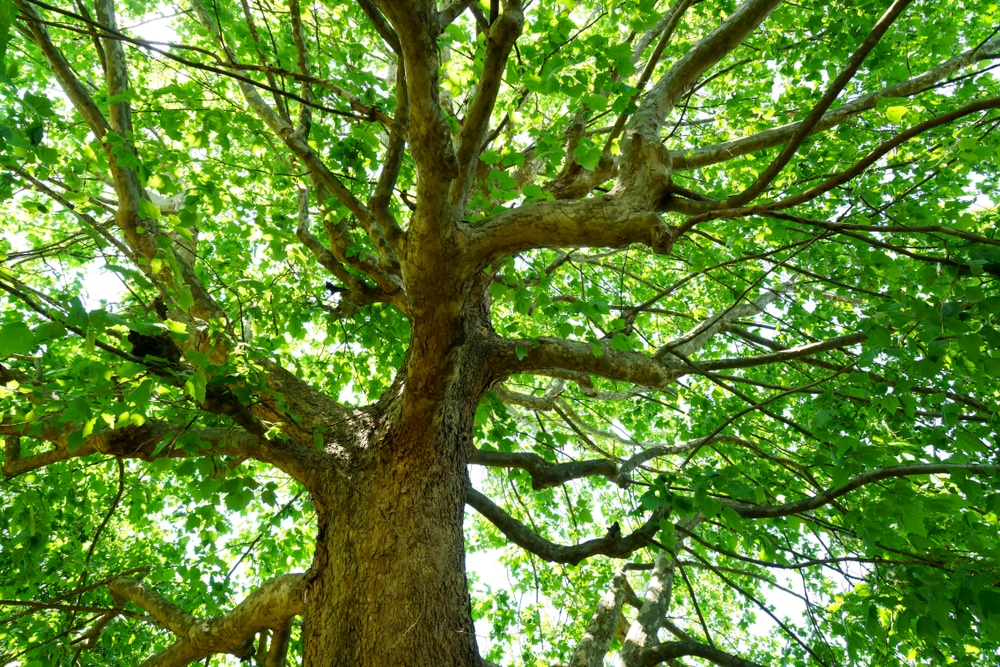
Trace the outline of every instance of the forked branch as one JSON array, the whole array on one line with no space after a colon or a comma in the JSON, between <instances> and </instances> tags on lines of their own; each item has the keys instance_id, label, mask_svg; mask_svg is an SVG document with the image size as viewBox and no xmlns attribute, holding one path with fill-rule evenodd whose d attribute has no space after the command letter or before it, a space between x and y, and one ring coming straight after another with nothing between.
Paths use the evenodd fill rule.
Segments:
<instances>
[{"instance_id":1,"label":"forked branch","mask_svg":"<svg viewBox=\"0 0 1000 667\"><path fill-rule=\"evenodd\" d=\"M110 580L109 591L118 601L135 603L179 638L172 646L141 664L146 667L179 667L213 654L228 653L245 660L253 656L253 638L262 630L273 629L277 632L285 632L292 617L305 613L305 577L301 574L288 574L270 580L248 595L240 604L224 615L208 619L199 619L187 613L136 579L120 577Z\"/></svg>"}]
</instances>

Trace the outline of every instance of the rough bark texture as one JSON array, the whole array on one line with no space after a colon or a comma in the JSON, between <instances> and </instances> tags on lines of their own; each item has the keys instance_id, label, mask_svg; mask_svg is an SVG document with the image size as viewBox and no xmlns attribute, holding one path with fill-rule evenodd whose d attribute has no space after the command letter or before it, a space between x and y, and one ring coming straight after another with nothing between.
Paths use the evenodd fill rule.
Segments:
<instances>
[{"instance_id":1,"label":"rough bark texture","mask_svg":"<svg viewBox=\"0 0 1000 667\"><path fill-rule=\"evenodd\" d=\"M369 442L361 436L348 466L325 465L308 480L317 511L319 528L315 557L307 577L306 610L303 638L304 666L362 665L479 665L480 661L473 626L465 565L463 522L469 480L467 471L475 406L481 393L484 360L473 340L455 348L451 373L441 373L444 395L430 402L425 391L414 401L404 382L379 405ZM408 368L407 377L420 374L420 369Z\"/></svg>"},{"instance_id":2,"label":"rough bark texture","mask_svg":"<svg viewBox=\"0 0 1000 667\"><path fill-rule=\"evenodd\" d=\"M318 489L313 495L319 515L320 530L306 598L304 637L304 664L309 667L341 665L473 665L478 663L465 570L462 525L467 478L463 466L464 453L446 438L415 438L402 427L393 436L377 443L379 451L369 463L346 478L327 470L329 492Z\"/></svg>"}]
</instances>

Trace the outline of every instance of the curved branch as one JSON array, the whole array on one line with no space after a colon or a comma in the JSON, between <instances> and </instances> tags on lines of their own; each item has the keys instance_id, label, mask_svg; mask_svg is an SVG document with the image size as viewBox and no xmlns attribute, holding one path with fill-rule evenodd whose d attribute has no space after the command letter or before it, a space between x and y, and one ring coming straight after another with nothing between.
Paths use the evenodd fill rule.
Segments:
<instances>
[{"instance_id":1,"label":"curved branch","mask_svg":"<svg viewBox=\"0 0 1000 667\"><path fill-rule=\"evenodd\" d=\"M585 559L595 555L604 555L614 558L626 558L636 551L646 546L649 540L659 528L659 521L666 515L660 510L656 511L642 527L626 536L619 536L612 527L603 538L594 539L572 546L559 545L541 537L526 527L523 523L512 517L480 492L470 488L468 492L466 502L500 530L506 537L519 546L547 561L574 565Z\"/></svg>"},{"instance_id":2,"label":"curved branch","mask_svg":"<svg viewBox=\"0 0 1000 667\"><path fill-rule=\"evenodd\" d=\"M637 667L648 667L686 656L700 657L722 667L765 667L758 663L744 659L708 645L697 642L666 642L645 649L638 655Z\"/></svg>"},{"instance_id":3,"label":"curved branch","mask_svg":"<svg viewBox=\"0 0 1000 667\"><path fill-rule=\"evenodd\" d=\"M25 423L0 422L0 436L6 436L5 454L2 469L3 475L9 478L42 468L61 461L96 454L104 454L148 461L164 458L186 458L198 456L239 456L253 458L273 464L298 480L304 479L305 471L296 448L289 443L274 445L236 427L195 429L151 419L141 426L130 425L122 428L98 432L85 437L79 446L70 448L70 435L80 429L74 426L47 427L37 434ZM172 441L185 432L194 432L205 446L194 453L172 446ZM19 441L21 437L36 438L53 444L52 449L26 456L22 455ZM160 445L169 439L165 446Z\"/></svg>"},{"instance_id":4,"label":"curved branch","mask_svg":"<svg viewBox=\"0 0 1000 667\"><path fill-rule=\"evenodd\" d=\"M268 581L252 592L239 604L229 612L221 616L204 620L198 619L174 605L136 579L118 576L108 583L109 591L118 600L134 602L180 638L174 645L146 661L142 665L162 667L185 665L194 660L218 653L229 653L244 659L252 656L254 635L265 629L284 630L293 617L304 613L305 576L301 574L287 574Z\"/></svg>"},{"instance_id":5,"label":"curved branch","mask_svg":"<svg viewBox=\"0 0 1000 667\"><path fill-rule=\"evenodd\" d=\"M794 515L821 507L844 495L865 485L885 479L923 475L948 474L959 471L982 475L1000 475L1000 465L970 464L910 464L884 468L860 474L841 486L833 488L803 500L771 506L759 506L725 500L724 505L731 508L744 518L773 518Z\"/></svg>"}]
</instances>

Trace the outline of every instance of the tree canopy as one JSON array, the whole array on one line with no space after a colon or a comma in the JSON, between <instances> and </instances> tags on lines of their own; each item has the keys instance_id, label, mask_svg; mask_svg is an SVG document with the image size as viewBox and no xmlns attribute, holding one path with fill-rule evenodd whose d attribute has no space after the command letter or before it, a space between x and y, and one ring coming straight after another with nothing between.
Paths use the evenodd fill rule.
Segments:
<instances>
[{"instance_id":1,"label":"tree canopy","mask_svg":"<svg viewBox=\"0 0 1000 667\"><path fill-rule=\"evenodd\" d=\"M1000 401L999 83L1000 5L986 0L531 0L183 1L0 0L0 434L4 439L0 493L0 665L139 665L465 665L686 666L984 665L1000 660ZM466 554L483 553L508 568L507 580L465 574Z\"/></svg>"}]
</instances>

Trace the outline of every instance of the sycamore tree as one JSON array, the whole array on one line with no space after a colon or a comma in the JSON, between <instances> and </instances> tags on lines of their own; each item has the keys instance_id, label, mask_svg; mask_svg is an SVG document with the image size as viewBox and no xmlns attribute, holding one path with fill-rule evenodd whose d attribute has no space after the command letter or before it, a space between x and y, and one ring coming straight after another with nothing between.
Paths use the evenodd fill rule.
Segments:
<instances>
[{"instance_id":1,"label":"sycamore tree","mask_svg":"<svg viewBox=\"0 0 1000 667\"><path fill-rule=\"evenodd\" d=\"M1000 466L996 438L1000 384L1000 237L996 232L1000 137L1000 7L990 0L583 0L181 1L0 0L0 416L4 441L0 503L0 663L7 665L388 665L988 665L1000 656ZM482 550L509 568L508 585L466 576L466 554Z\"/></svg>"}]
</instances>

